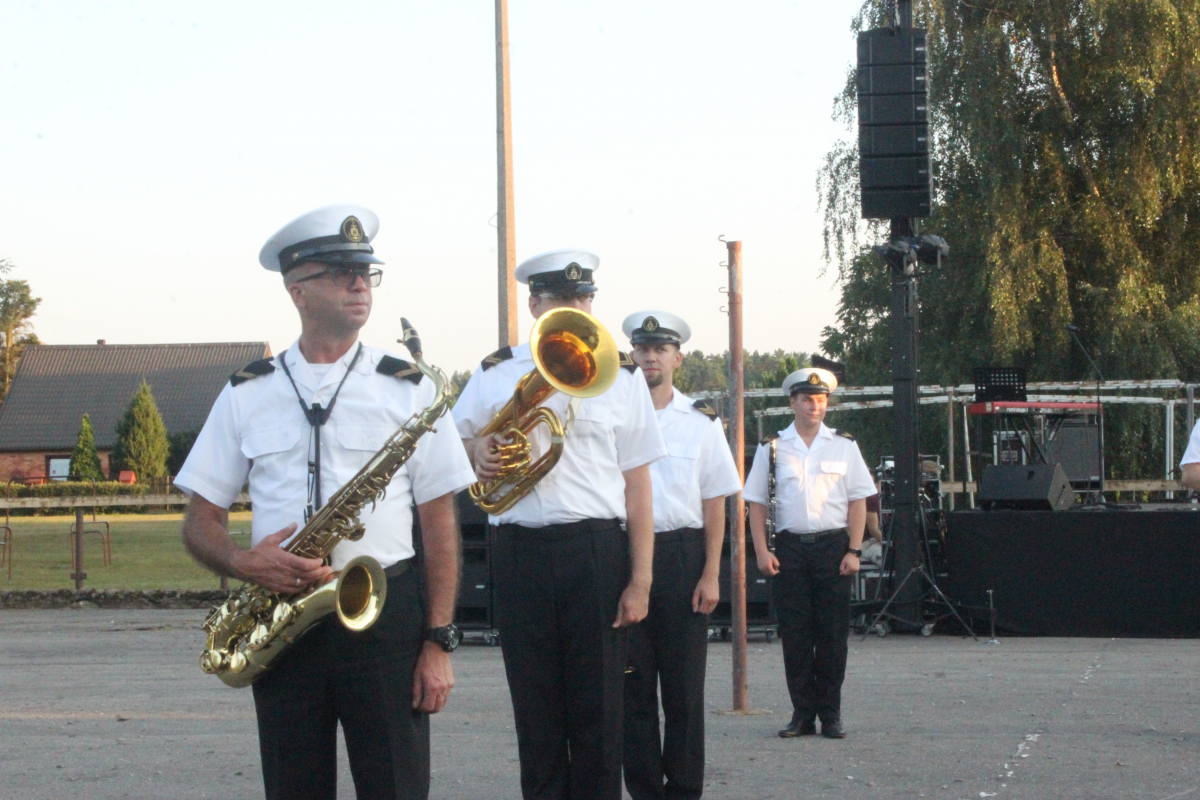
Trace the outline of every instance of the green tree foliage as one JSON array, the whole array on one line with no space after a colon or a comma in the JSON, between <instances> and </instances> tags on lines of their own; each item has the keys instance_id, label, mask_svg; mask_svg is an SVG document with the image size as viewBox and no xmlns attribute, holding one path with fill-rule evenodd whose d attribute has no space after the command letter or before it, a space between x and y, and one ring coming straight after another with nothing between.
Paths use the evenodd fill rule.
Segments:
<instances>
[{"instance_id":1,"label":"green tree foliage","mask_svg":"<svg viewBox=\"0 0 1200 800\"><path fill-rule=\"evenodd\" d=\"M685 353L683 363L673 377L674 386L684 393L689 394L705 391L727 391L729 383L729 351L718 354L706 354L698 350L690 353ZM745 388L779 388L787 374L809 363L809 354L786 352L780 349L771 353L743 352L743 377Z\"/></svg>"},{"instance_id":2,"label":"green tree foliage","mask_svg":"<svg viewBox=\"0 0 1200 800\"><path fill-rule=\"evenodd\" d=\"M169 450L167 460L167 474L173 476L178 474L186 460L198 436L199 431L191 430L169 434Z\"/></svg>"},{"instance_id":3,"label":"green tree foliage","mask_svg":"<svg viewBox=\"0 0 1200 800\"><path fill-rule=\"evenodd\" d=\"M74 450L71 457L69 471L72 478L82 480L105 480L95 443L94 431L87 413L82 416L81 425Z\"/></svg>"},{"instance_id":4,"label":"green tree foliage","mask_svg":"<svg viewBox=\"0 0 1200 800\"><path fill-rule=\"evenodd\" d=\"M42 299L33 297L29 284L23 280L0 278L0 374L3 395L7 392L21 354L26 346L40 343L33 333L31 321ZM0 259L0 275L8 274L15 266L8 259Z\"/></svg>"},{"instance_id":5,"label":"green tree foliage","mask_svg":"<svg viewBox=\"0 0 1200 800\"><path fill-rule=\"evenodd\" d=\"M1030 380L1089 378L1088 365L1063 328L1076 323L1108 378L1200 378L1200 168L1200 3L1195 0L976 0L916 0L916 24L929 28L929 78L936 194L934 214L922 228L950 241L951 261L921 280L922 383L969 383L973 366L1025 365ZM861 247L884 239L881 228L858 221L857 143L848 139L829 154L817 184L826 219L826 257L839 268L842 290L837 326L826 330L822 348L847 362L856 382L887 382L889 280L885 268ZM1158 411L1123 409L1109 417L1110 462L1120 461L1127 474L1151 474L1162 447L1148 438ZM855 123L854 74L835 104L835 118ZM877 2L867 2L853 25L860 29L883 25Z\"/></svg>"},{"instance_id":6,"label":"green tree foliage","mask_svg":"<svg viewBox=\"0 0 1200 800\"><path fill-rule=\"evenodd\" d=\"M166 428L159 413L150 386L143 380L133 397L127 410L117 427L117 439L112 456L114 478L122 470L134 470L139 481L166 476L170 443Z\"/></svg>"}]
</instances>

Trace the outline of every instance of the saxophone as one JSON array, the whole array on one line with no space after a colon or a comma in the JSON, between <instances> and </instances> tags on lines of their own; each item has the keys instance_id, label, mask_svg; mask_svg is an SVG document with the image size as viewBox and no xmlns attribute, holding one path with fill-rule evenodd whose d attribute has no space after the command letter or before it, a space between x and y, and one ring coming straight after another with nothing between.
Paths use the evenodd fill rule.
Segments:
<instances>
[{"instance_id":1,"label":"saxophone","mask_svg":"<svg viewBox=\"0 0 1200 800\"><path fill-rule=\"evenodd\" d=\"M335 612L344 626L358 632L373 625L382 610L386 595L386 577L380 564L369 555L351 559L331 582L287 596L249 583L231 594L222 605L213 609L202 625L208 637L199 664L205 673L214 674L231 687L246 687L262 676L284 650L328 614ZM363 507L382 499L393 476L412 455L421 436L430 431L448 407L445 373L423 361L420 339L407 320L402 318L403 340L420 371L435 383L435 400L421 412L412 416L350 481L341 487L290 542L285 550L306 558L326 558L341 540L359 541L366 530L358 518Z\"/></svg>"}]
</instances>

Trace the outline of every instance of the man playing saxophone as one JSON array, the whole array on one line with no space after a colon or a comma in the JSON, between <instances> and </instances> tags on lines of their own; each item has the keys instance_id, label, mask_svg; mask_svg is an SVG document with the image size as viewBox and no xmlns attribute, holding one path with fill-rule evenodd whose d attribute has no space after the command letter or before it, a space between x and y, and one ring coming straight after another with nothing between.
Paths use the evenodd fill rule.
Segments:
<instances>
[{"instance_id":1,"label":"man playing saxophone","mask_svg":"<svg viewBox=\"0 0 1200 800\"><path fill-rule=\"evenodd\" d=\"M560 461L518 502L489 519L498 527L493 553L494 609L516 721L524 798L620 800L621 790L623 688L626 659L626 628L646 616L652 573L654 531L649 464L666 453L644 377L623 353L611 389L582 401L556 393L541 405L554 411L567 428ZM487 357L468 383L452 412L480 480L495 478L502 466L501 448L510 442L503 434L480 436L535 364L529 343L512 349L506 347ZM516 268L515 278L530 287L529 309L535 319L567 307L590 313L599 258L586 250L561 249L530 258ZM546 451L551 435L541 426L530 433L534 458Z\"/></svg>"},{"instance_id":2,"label":"man playing saxophone","mask_svg":"<svg viewBox=\"0 0 1200 800\"><path fill-rule=\"evenodd\" d=\"M449 655L460 638L452 624L458 575L458 535L452 495L475 480L459 440L447 424L423 436L411 457L392 478L385 497L359 514L366 531L360 540L340 542L332 551L329 564L291 554L281 547L345 483L363 468L396 430L434 401L435 389L412 364L357 341L382 275L371 243L378 229L377 215L362 206L340 205L313 210L285 226L264 245L259 260L266 269L279 272L302 322L300 338L282 355L253 363L234 374L217 400L175 484L192 496L183 527L184 542L195 558L215 571L289 596L326 581L352 558L368 554L378 561L387 577L386 602L373 626L356 634L327 618L289 647L253 685L266 798L336 798L336 730L342 725L357 795L361 798L426 798L429 786L429 714L441 711L454 681ZM248 478L254 513L251 550L238 549L227 532L228 509ZM415 501L423 532L424 596L415 569L410 505Z\"/></svg>"}]
</instances>

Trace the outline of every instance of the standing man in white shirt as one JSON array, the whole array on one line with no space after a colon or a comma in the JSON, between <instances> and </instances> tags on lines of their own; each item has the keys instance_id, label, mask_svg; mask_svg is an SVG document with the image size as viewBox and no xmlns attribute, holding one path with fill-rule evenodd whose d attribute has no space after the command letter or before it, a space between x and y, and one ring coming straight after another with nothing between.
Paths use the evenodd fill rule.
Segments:
<instances>
[{"instance_id":1,"label":"standing man in white shirt","mask_svg":"<svg viewBox=\"0 0 1200 800\"><path fill-rule=\"evenodd\" d=\"M196 559L216 572L289 595L321 583L357 555L373 555L388 575L385 605L372 628L352 633L331 616L311 628L253 684L266 798L336 800L337 726L342 725L357 797L423 800L429 793L429 714L442 710L454 681L449 655L460 639L453 622L458 575L458 535L452 496L475 479L459 439L449 424L423 436L411 458L392 478L385 497L359 514L366 531L359 541L342 541L332 551L329 565L290 553L282 547L319 507L365 466L392 433L433 402L435 389L412 364L357 341L382 275L372 244L380 223L374 213L360 206L340 205L317 209L290 222L267 242L259 257L264 268L279 273L301 320L300 337L284 354L252 363L234 374L218 398L175 484L192 496L183 526L184 543ZM247 481L254 511L251 550L238 549L228 533L228 509ZM425 591L413 565L411 504L415 503L423 534Z\"/></svg>"},{"instance_id":2,"label":"standing man in white shirt","mask_svg":"<svg viewBox=\"0 0 1200 800\"><path fill-rule=\"evenodd\" d=\"M1200 491L1200 421L1198 421L1191 432L1189 442L1181 461L1182 483L1188 488L1194 491Z\"/></svg>"},{"instance_id":3,"label":"standing man in white shirt","mask_svg":"<svg viewBox=\"0 0 1200 800\"><path fill-rule=\"evenodd\" d=\"M866 518L866 498L875 493L871 475L852 436L823 425L829 395L837 386L837 380L829 370L808 367L790 374L783 383L795 415L794 424L759 445L743 494L750 507L750 524L760 571L773 577L772 588L784 654L786 679L793 706L792 720L778 735L783 738L816 734L815 718L821 718L821 735L830 738L845 738L845 729L841 719L841 687L844 679L848 649L851 576L858 571ZM764 528L771 503L775 506L776 531L774 552L769 548ZM768 491L768 473L774 468L775 497Z\"/></svg>"},{"instance_id":4,"label":"standing man in white shirt","mask_svg":"<svg viewBox=\"0 0 1200 800\"><path fill-rule=\"evenodd\" d=\"M624 772L626 788L633 800L700 799L704 787L704 689L709 615L719 600L719 571L725 524L725 498L741 489L740 479L716 412L705 401L693 401L673 387L673 375L682 363L681 345L690 338L690 328L681 317L661 311L643 311L628 316L621 327L633 346L632 357L646 379L668 455L651 465L654 517L654 575L648 616L630 630L629 668L625 678ZM661 738L658 710L660 681L666 730Z\"/></svg>"},{"instance_id":5,"label":"standing man in white shirt","mask_svg":"<svg viewBox=\"0 0 1200 800\"><path fill-rule=\"evenodd\" d=\"M654 542L650 464L666 454L644 377L624 353L616 382L604 394L579 401L557 465L511 508L488 520L498 528L493 549L494 609L516 721L523 797L533 800L620 800L624 673L627 661L626 628L646 617L649 600ZM478 435L512 396L518 380L535 367L528 342L515 348L503 347L483 360L454 406L453 415L479 480L495 478L502 464L497 448L507 442L503 437ZM558 307L591 312L599 257L588 251L563 248L525 260L515 270L516 279L530 287L529 307L534 319ZM557 392L542 403L566 422L569 397ZM547 450L550 438L543 425L530 434L534 460Z\"/></svg>"}]
</instances>

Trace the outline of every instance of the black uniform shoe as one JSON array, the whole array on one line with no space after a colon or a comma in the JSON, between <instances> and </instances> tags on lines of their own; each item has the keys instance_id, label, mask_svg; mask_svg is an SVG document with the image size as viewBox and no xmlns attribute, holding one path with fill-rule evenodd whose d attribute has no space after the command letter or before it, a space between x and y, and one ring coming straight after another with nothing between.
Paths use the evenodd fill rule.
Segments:
<instances>
[{"instance_id":1,"label":"black uniform shoe","mask_svg":"<svg viewBox=\"0 0 1200 800\"><path fill-rule=\"evenodd\" d=\"M821 735L827 738L838 739L846 738L846 731L840 719L835 719L827 722L823 720L821 728Z\"/></svg>"},{"instance_id":2,"label":"black uniform shoe","mask_svg":"<svg viewBox=\"0 0 1200 800\"><path fill-rule=\"evenodd\" d=\"M816 734L816 727L815 720L811 719L807 719L793 718L791 722L783 729L777 732L780 738L794 738L802 736L810 736Z\"/></svg>"}]
</instances>

